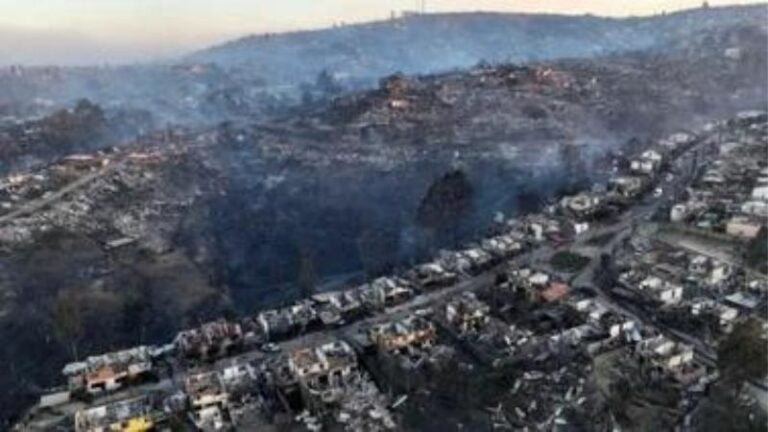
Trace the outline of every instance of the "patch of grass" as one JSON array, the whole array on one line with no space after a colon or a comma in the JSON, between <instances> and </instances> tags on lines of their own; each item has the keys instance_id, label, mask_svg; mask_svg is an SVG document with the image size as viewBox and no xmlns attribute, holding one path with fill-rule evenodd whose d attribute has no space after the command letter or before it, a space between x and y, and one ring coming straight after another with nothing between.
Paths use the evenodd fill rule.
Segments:
<instances>
[{"instance_id":1,"label":"patch of grass","mask_svg":"<svg viewBox=\"0 0 768 432\"><path fill-rule=\"evenodd\" d=\"M559 271L571 273L577 272L581 270L590 262L590 258L568 251L562 251L557 253L551 258L550 263L552 267Z\"/></svg>"}]
</instances>

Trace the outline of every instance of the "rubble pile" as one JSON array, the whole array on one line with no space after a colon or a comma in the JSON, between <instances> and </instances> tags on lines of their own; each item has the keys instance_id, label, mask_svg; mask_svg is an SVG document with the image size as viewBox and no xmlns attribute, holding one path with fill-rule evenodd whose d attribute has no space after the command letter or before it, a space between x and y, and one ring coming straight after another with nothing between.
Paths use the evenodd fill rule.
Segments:
<instances>
[{"instance_id":1,"label":"rubble pile","mask_svg":"<svg viewBox=\"0 0 768 432\"><path fill-rule=\"evenodd\" d=\"M587 399L584 395L585 376L590 372L589 366L580 365L571 367L564 367L553 372L544 372L536 370L529 370L516 380L503 404L505 410L512 415L507 418L514 428L523 428L527 427L537 430L553 427L567 423L563 415L565 410L570 408L583 411Z\"/></svg>"},{"instance_id":2,"label":"rubble pile","mask_svg":"<svg viewBox=\"0 0 768 432\"><path fill-rule=\"evenodd\" d=\"M43 233L54 231L80 233L104 238L104 244L115 238L130 238L138 240L147 248L161 252L170 249L170 235L176 221L195 200L197 189L188 185L182 188L173 188L165 176L187 162L171 148L158 155L128 151L121 151L77 158L66 158L59 163L47 167L30 176L11 175L7 177L3 189L10 199L0 230L0 241L5 248L16 248L34 243ZM126 200L126 192L135 197L155 193L148 201ZM119 216L114 213L114 205L122 207ZM166 161L170 166L156 164L157 159ZM41 191L30 193L29 189ZM80 167L71 167L76 162ZM158 189L159 184L167 185Z\"/></svg>"}]
</instances>

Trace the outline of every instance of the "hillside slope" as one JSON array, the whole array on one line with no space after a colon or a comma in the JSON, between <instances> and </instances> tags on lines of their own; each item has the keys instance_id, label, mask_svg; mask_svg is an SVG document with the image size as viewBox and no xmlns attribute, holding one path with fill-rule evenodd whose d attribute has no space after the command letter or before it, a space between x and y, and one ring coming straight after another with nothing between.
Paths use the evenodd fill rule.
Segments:
<instances>
[{"instance_id":1,"label":"hillside slope","mask_svg":"<svg viewBox=\"0 0 768 432\"><path fill-rule=\"evenodd\" d=\"M80 356L122 346L163 341L178 328L228 311L246 313L295 296L302 261L310 259L320 279L352 274L374 275L466 239L476 238L498 211L511 216L602 177L628 154L642 149L646 141L746 109L766 109L768 70L765 47L768 42L765 26L742 25L714 32L706 30L669 44L675 49L583 59L476 67L465 71L421 76L394 76L383 80L377 89L348 94L265 121L232 122L214 127L158 133L117 149L93 154L93 159L62 160L40 170L6 179L0 198L0 340L9 341L0 354L0 418L16 413L44 387L56 382L58 368L77 351ZM436 180L456 170L463 172L471 190L460 219L451 227L427 227L418 215ZM74 183L77 187L64 194L55 193ZM62 322L73 324L62 333Z\"/></svg>"},{"instance_id":2,"label":"hillside slope","mask_svg":"<svg viewBox=\"0 0 768 432\"><path fill-rule=\"evenodd\" d=\"M381 77L399 71L409 74L431 73L474 66L480 62L519 62L588 57L640 50L666 51L673 41L702 31L715 32L736 25L761 25L768 19L768 7L760 5L702 9L642 18L612 19L589 16L569 16L479 13L426 15L322 30L270 35L250 36L164 63L70 68L0 68L0 119L44 115L60 108L69 107L84 97L106 109L127 108L149 111L158 123L210 124L233 118L263 118L282 108L302 101L305 96L369 88Z\"/></svg>"},{"instance_id":3,"label":"hillside slope","mask_svg":"<svg viewBox=\"0 0 768 432\"><path fill-rule=\"evenodd\" d=\"M701 8L671 14L638 18L616 19L587 16L575 16L486 13L463 13L408 16L388 21L346 26L323 30L251 36L193 54L188 58L194 61L213 62L226 67L247 67L270 81L286 84L313 80L318 73L326 69L346 79L370 79L400 71L406 74L435 72L472 66L483 60L490 62L518 62L548 59L584 57L665 47L669 42L703 30L713 30L739 24L762 24L768 17L765 5L715 8Z\"/></svg>"}]
</instances>

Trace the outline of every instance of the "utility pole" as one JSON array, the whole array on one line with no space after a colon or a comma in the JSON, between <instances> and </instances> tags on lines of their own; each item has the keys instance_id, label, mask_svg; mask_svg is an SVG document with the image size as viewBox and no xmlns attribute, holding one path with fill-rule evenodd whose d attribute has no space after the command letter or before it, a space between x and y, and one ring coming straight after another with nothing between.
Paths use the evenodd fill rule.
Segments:
<instances>
[{"instance_id":1,"label":"utility pole","mask_svg":"<svg viewBox=\"0 0 768 432\"><path fill-rule=\"evenodd\" d=\"M426 0L421 0L421 13L422 15L426 14Z\"/></svg>"}]
</instances>

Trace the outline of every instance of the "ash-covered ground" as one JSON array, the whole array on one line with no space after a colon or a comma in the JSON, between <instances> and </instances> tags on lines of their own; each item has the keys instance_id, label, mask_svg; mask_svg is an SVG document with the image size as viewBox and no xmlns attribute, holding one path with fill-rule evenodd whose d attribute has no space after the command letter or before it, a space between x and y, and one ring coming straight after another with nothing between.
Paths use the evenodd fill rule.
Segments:
<instances>
[{"instance_id":1,"label":"ash-covered ground","mask_svg":"<svg viewBox=\"0 0 768 432\"><path fill-rule=\"evenodd\" d=\"M308 98L302 103L206 126L162 127L136 112L110 117L87 105L3 128L0 145L9 155L0 203L0 340L6 341L0 355L1 416L16 413L39 390L53 383L64 361L112 348L165 340L182 326L225 313L247 313L303 295L308 285L323 287L395 271L436 251L475 238L488 228L497 214L514 215L601 180L652 139L746 109L766 109L766 28L745 21L665 40L663 48L596 57L517 64L494 62L459 71L426 75L389 75L374 88ZM131 127L116 135L106 124L127 117ZM70 146L67 150L49 144L54 138Z\"/></svg>"}]
</instances>

